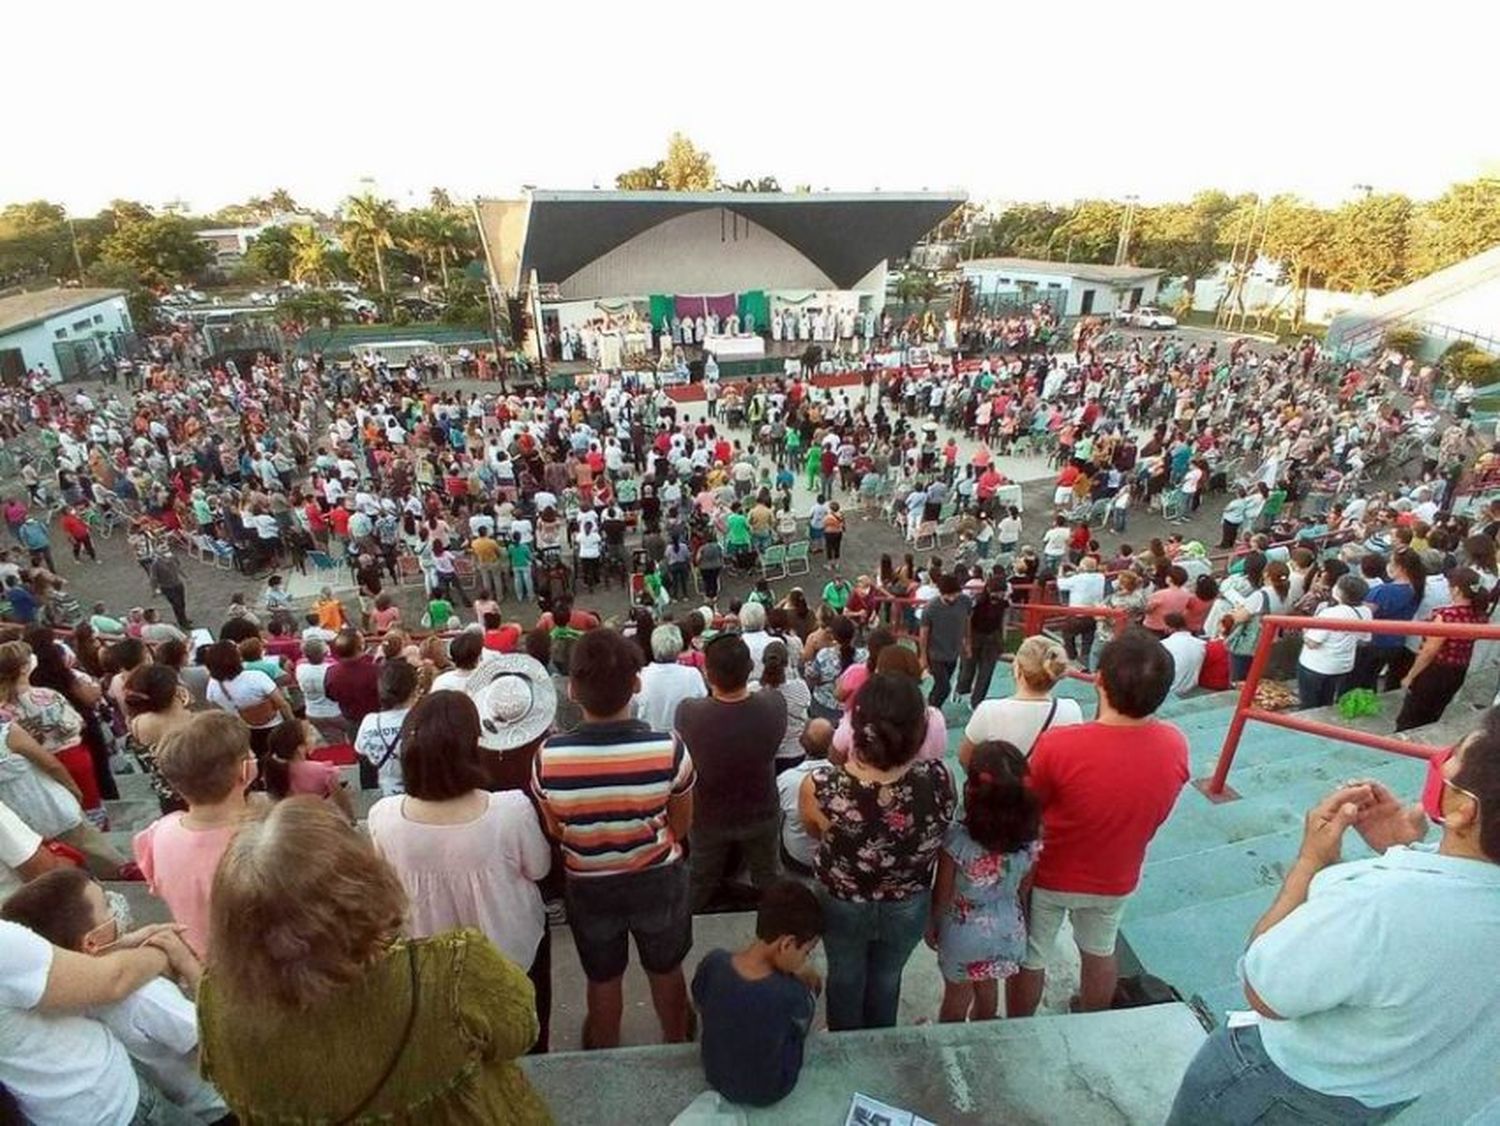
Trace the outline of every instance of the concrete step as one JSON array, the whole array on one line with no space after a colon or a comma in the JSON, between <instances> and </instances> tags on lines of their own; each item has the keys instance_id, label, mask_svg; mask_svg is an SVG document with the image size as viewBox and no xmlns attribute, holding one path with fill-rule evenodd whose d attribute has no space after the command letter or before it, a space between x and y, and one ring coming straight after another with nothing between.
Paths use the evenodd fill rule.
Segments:
<instances>
[{"instance_id":1,"label":"concrete step","mask_svg":"<svg viewBox=\"0 0 1500 1126\"><path fill-rule=\"evenodd\" d=\"M160 817L160 806L154 797L147 800L132 799L108 800L103 803L109 820L110 830L115 831L138 830Z\"/></svg>"},{"instance_id":2,"label":"concrete step","mask_svg":"<svg viewBox=\"0 0 1500 1126\"><path fill-rule=\"evenodd\" d=\"M131 917L130 922L132 927L155 923L172 922L170 911L165 903L148 891L145 883L137 881L102 881L102 885L105 889L117 892L124 896L130 906Z\"/></svg>"},{"instance_id":3,"label":"concrete step","mask_svg":"<svg viewBox=\"0 0 1500 1126\"><path fill-rule=\"evenodd\" d=\"M746 1123L835 1123L845 1120L855 1091L945 1125L1060 1122L1098 1124L1162 1122L1187 1065L1205 1037L1204 1030L1187 1006L1172 1004L1111 1012L837 1033L816 1032L808 1037L804 1066L796 1089L771 1108L735 1107ZM695 1044L524 1057L521 1064L559 1122L669 1123L707 1088Z\"/></svg>"},{"instance_id":4,"label":"concrete step","mask_svg":"<svg viewBox=\"0 0 1500 1126\"><path fill-rule=\"evenodd\" d=\"M134 772L126 774L116 773L113 778L122 800L156 800L149 776L142 772Z\"/></svg>"}]
</instances>

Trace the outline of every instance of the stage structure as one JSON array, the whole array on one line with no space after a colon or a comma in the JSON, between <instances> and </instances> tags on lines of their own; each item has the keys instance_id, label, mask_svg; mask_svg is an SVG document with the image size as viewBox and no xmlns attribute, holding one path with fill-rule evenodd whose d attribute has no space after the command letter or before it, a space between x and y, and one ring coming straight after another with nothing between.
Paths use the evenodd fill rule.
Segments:
<instances>
[{"instance_id":1,"label":"stage structure","mask_svg":"<svg viewBox=\"0 0 1500 1126\"><path fill-rule=\"evenodd\" d=\"M672 356L712 354L725 362L756 357L805 343L831 346L865 337L885 305L887 261L900 256L966 200L962 193L709 193L531 190L518 199L479 199L475 204L491 285L502 298L524 298L537 327L530 347L550 349L551 359L592 359L610 369L649 358L660 367Z\"/></svg>"}]
</instances>

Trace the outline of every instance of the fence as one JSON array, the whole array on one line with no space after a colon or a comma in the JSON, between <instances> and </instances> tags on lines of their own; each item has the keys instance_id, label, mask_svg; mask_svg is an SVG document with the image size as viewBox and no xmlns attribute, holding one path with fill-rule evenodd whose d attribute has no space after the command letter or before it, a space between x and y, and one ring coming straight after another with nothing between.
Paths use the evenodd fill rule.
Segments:
<instances>
[{"instance_id":1,"label":"fence","mask_svg":"<svg viewBox=\"0 0 1500 1126\"><path fill-rule=\"evenodd\" d=\"M1479 640L1500 640L1500 625L1466 625L1431 622L1366 621L1270 615L1263 617L1259 640L1212 777L1202 789L1214 801L1234 800L1238 796L1227 787L1227 781L1246 723L1253 720L1286 729L1342 741L1413 758L1428 759L1448 749L1374 733L1345 728L1295 715L1268 711L1254 706L1255 695L1269 659L1272 645L1283 630L1314 628L1327 631L1382 635L1433 637Z\"/></svg>"}]
</instances>

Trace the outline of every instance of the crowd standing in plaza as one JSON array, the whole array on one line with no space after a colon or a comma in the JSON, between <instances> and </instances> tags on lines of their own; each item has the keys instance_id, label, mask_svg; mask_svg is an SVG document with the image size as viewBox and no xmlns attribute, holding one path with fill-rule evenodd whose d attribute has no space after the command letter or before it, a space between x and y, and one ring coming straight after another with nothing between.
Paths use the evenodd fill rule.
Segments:
<instances>
[{"instance_id":1,"label":"crowd standing in plaza","mask_svg":"<svg viewBox=\"0 0 1500 1126\"><path fill-rule=\"evenodd\" d=\"M413 368L268 359L206 367L178 340L133 370L131 397L61 388L0 390L0 427L32 451L0 505L15 542L0 558L8 637L0 649L0 839L3 855L0 1081L31 1121L116 1123L420 1114L433 1121L547 1121L515 1058L548 1048L552 989L550 919L565 913L587 981L584 1047L618 1045L632 937L665 1042L700 1040L708 1081L736 1101L769 1105L793 1087L822 991L830 1031L895 1025L903 968L925 939L945 981L940 1020L994 1019L1034 1012L1066 919L1082 959L1079 1010L1107 1009L1116 999L1116 932L1150 844L1188 778L1186 739L1157 713L1169 696L1243 680L1268 613L1354 620L1489 622L1500 508L1455 516L1457 486L1477 454L1471 426L1427 408L1431 375L1401 361L1345 371L1305 347L1272 353L1165 339L1116 341L1087 324L1067 343L1043 311L957 326L983 357L917 369L868 362L849 376L717 384L700 407L641 373L585 375L569 390L452 389ZM1374 1121L1462 1071L1475 1009L1430 1004L1457 987L1440 971L1494 935L1498 845L1480 813L1500 800L1500 740L1481 732L1454 753L1425 803L1443 843L1422 852L1421 823L1375 782L1347 786L1311 815L1302 858L1252 942L1244 977L1265 1031L1216 1033L1189 1073L1174 1113L1183 1121L1252 1121L1268 1102ZM1403 691L1398 727L1434 722L1479 670L1493 688L1495 645L1308 629L1273 654L1305 706L1329 705L1351 686ZM115 528L170 611L79 602L69 586ZM231 601L215 640L194 631L191 576L216 563L269 579L263 599ZM122 762L147 773L162 811L121 856L103 832ZM709 953L686 980L695 913L716 905L757 909L754 942ZM1057 601L1074 610L1014 653L1015 694L988 699L1011 619ZM1186 525L1220 504L1221 561L1184 531L1131 547L1128 528L1144 509ZM1406 991L1329 969L1363 959L1333 915L1412 971ZM1048 505L1027 512L997 459L1041 455L1058 471ZM175 924L135 928L99 880L144 879ZM845 555L885 524L910 550L846 571ZM1337 866L1339 834L1353 826L1386 858ZM1092 721L1055 687L1086 669L1100 700ZM339 762L380 795L360 832ZM587 605L610 586L628 592L629 613L610 623ZM330 580L315 598L286 592L292 572ZM948 726L963 726L957 769L947 757ZM826 982L807 961L821 942Z\"/></svg>"}]
</instances>

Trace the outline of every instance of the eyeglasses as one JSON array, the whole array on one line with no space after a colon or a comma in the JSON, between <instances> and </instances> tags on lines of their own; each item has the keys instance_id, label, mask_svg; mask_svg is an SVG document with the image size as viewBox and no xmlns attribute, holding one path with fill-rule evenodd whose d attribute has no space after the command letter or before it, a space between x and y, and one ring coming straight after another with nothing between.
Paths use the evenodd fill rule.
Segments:
<instances>
[{"instance_id":1,"label":"eyeglasses","mask_svg":"<svg viewBox=\"0 0 1500 1126\"><path fill-rule=\"evenodd\" d=\"M1476 809L1482 805L1479 796L1473 792L1458 785L1451 780L1445 777L1441 777L1441 782L1444 787L1451 789L1460 795L1474 802Z\"/></svg>"}]
</instances>

